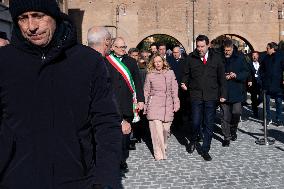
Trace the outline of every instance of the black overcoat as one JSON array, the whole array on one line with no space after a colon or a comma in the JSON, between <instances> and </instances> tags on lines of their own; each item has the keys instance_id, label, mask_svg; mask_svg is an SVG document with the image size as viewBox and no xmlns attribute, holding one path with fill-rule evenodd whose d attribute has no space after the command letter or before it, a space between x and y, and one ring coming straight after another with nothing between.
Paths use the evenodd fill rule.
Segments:
<instances>
[{"instance_id":1,"label":"black overcoat","mask_svg":"<svg viewBox=\"0 0 284 189\"><path fill-rule=\"evenodd\" d=\"M236 78L235 79L227 80L227 102L233 103L242 102L246 100L246 84L245 86L248 76L249 72L247 63L246 63L244 55L234 50L232 55L228 58L225 58L226 62L225 67L225 73L229 73L232 72L236 74Z\"/></svg>"},{"instance_id":2,"label":"black overcoat","mask_svg":"<svg viewBox=\"0 0 284 189\"><path fill-rule=\"evenodd\" d=\"M185 66L183 72L183 77L182 82L186 84L188 88L190 94L191 100L202 100L207 101L212 100L216 100L220 97L226 98L226 91L225 68L224 59L221 53L217 52L216 53L213 49L209 49L208 59L206 64L204 65L197 51L196 50L191 53L187 56Z\"/></svg>"},{"instance_id":3,"label":"black overcoat","mask_svg":"<svg viewBox=\"0 0 284 189\"><path fill-rule=\"evenodd\" d=\"M54 37L49 45L42 49L31 44L22 37L17 26L13 31L12 44L0 49L0 95L2 115L0 130L0 188L15 189L88 189L95 183L119 187L119 166L121 154L121 118L116 108L106 67L99 53L88 47L76 43L75 29L66 21L58 24ZM96 151L92 139L92 130L95 130Z\"/></svg>"},{"instance_id":4,"label":"black overcoat","mask_svg":"<svg viewBox=\"0 0 284 189\"><path fill-rule=\"evenodd\" d=\"M266 55L261 63L260 70L259 70L262 86L263 89L266 90L268 94L275 95L282 95L283 93L283 80L284 60L284 55L282 52L278 51L277 52L272 54L273 55Z\"/></svg>"}]
</instances>

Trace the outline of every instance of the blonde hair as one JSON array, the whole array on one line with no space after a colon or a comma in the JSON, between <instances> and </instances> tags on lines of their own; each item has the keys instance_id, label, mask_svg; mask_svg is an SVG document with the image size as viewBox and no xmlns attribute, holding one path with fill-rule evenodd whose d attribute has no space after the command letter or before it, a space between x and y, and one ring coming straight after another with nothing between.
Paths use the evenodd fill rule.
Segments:
<instances>
[{"instance_id":1,"label":"blonde hair","mask_svg":"<svg viewBox=\"0 0 284 189\"><path fill-rule=\"evenodd\" d=\"M159 54L154 54L151 59L148 65L147 66L147 72L150 73L154 70L155 70L154 61L154 60L156 57L160 57L162 59L163 63L162 71L163 70L170 70L170 67L168 63L165 58L164 58Z\"/></svg>"}]
</instances>

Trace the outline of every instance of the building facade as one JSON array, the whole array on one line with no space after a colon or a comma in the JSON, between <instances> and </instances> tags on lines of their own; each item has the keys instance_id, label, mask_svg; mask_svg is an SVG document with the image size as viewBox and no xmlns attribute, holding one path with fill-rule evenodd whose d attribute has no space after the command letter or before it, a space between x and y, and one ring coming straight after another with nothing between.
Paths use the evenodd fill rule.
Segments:
<instances>
[{"instance_id":1,"label":"building facade","mask_svg":"<svg viewBox=\"0 0 284 189\"><path fill-rule=\"evenodd\" d=\"M114 36L121 36L125 38L129 47L134 47L145 38L154 34L166 34L175 38L189 51L193 50L194 38L199 34L203 34L208 35L210 39L214 39L224 34L238 37L249 43L254 50L264 50L267 43L273 41L277 42L283 38L283 29L282 8L283 2L279 0L182 0L177 0L173 1L163 0L74 0L68 0L68 9L71 16L76 20L79 36L82 40L82 44L86 44L86 36L88 28L94 25L99 26L107 26Z\"/></svg>"},{"instance_id":2,"label":"building facade","mask_svg":"<svg viewBox=\"0 0 284 189\"><path fill-rule=\"evenodd\" d=\"M208 36L211 40L223 35L239 38L247 43L252 49L260 51L265 50L266 44L272 41L278 42L284 38L283 4L284 0L185 0L176 0L174 1L164 0L69 0L58 0L62 11L69 14L76 23L78 36L83 44L87 44L86 36L88 29L92 26L104 26L108 27L114 37L119 36L124 37L129 47L135 47L144 39L155 34L166 34L178 40L185 48L189 53L194 47L194 40L197 35L204 34ZM10 0L0 0L0 3L8 6Z\"/></svg>"}]
</instances>

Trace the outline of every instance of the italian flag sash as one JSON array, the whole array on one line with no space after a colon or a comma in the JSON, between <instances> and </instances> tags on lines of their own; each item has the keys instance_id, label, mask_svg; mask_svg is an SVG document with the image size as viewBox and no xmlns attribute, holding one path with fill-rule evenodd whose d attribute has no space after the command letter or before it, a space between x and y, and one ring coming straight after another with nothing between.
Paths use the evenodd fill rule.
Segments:
<instances>
[{"instance_id":1,"label":"italian flag sash","mask_svg":"<svg viewBox=\"0 0 284 189\"><path fill-rule=\"evenodd\" d=\"M125 81L132 94L133 105L133 109L134 117L132 121L134 123L138 122L140 119L138 112L137 103L136 90L134 82L131 74L129 70L121 60L113 55L114 54L109 54L111 55L106 56L107 59L112 66L121 74Z\"/></svg>"}]
</instances>

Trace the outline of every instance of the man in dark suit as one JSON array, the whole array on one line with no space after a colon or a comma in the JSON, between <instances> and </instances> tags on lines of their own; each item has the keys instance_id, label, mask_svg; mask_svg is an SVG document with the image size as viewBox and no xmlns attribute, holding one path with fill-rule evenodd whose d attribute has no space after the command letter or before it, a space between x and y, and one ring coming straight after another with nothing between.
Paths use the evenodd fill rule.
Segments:
<instances>
[{"instance_id":1,"label":"man in dark suit","mask_svg":"<svg viewBox=\"0 0 284 189\"><path fill-rule=\"evenodd\" d=\"M124 39L119 37L114 40L112 47L112 51L111 55L118 59L126 66L129 71L134 83L136 91L137 102L134 102L136 104L133 104L133 95L127 83L122 75L111 63L107 64L110 74L115 94L118 104L119 109L122 117L123 117L122 130L130 128L134 118L134 114L133 105L137 106L137 111L142 110L144 105L144 98L143 89L140 76L139 69L135 60L126 54L126 45ZM129 155L129 134L123 134L123 153L121 165L121 169L124 171L128 171L128 167L126 161ZM108 55L107 57L108 61L109 61Z\"/></svg>"},{"instance_id":2,"label":"man in dark suit","mask_svg":"<svg viewBox=\"0 0 284 189\"><path fill-rule=\"evenodd\" d=\"M189 153L193 153L196 147L198 136L202 122L202 115L204 115L204 136L203 143L201 149L201 155L205 161L210 161L213 159L209 154L210 147L212 139L214 123L216 115L216 107L217 101L224 102L226 96L225 89L225 81L224 60L220 53L218 53L211 49L209 49L209 40L207 36L203 35L199 35L196 39L196 49L191 53L187 56L182 82L181 87L185 90L189 89L190 93L191 101L191 111L192 119L193 135L190 143L188 147Z\"/></svg>"},{"instance_id":3,"label":"man in dark suit","mask_svg":"<svg viewBox=\"0 0 284 189\"><path fill-rule=\"evenodd\" d=\"M249 66L249 73L251 77L252 86L249 86L248 90L251 94L251 98L252 104L251 102L253 114L255 118L259 118L258 111L258 106L261 102L262 101L261 86L259 75L259 66L260 68L259 54L257 51L253 51L255 52L252 52L252 61L250 61Z\"/></svg>"},{"instance_id":4,"label":"man in dark suit","mask_svg":"<svg viewBox=\"0 0 284 189\"><path fill-rule=\"evenodd\" d=\"M181 50L179 46L175 46L173 49L172 54L172 56L169 56L167 61L168 61L169 64L171 69L173 70L177 80L179 87L179 93L178 93L180 101L181 106L179 111L175 113L173 124L171 129L173 130L180 129L184 124L188 122L189 110L188 112L189 105L188 107L189 103L188 91L185 91L181 89L182 72L183 72L185 62L185 58L181 55Z\"/></svg>"},{"instance_id":5,"label":"man in dark suit","mask_svg":"<svg viewBox=\"0 0 284 189\"><path fill-rule=\"evenodd\" d=\"M278 46L275 42L271 42L267 44L267 53L263 60L259 69L260 76L262 84L262 89L266 91L266 106L267 120L268 124L272 123L273 122L278 126L283 125L282 111L283 87L283 80L284 60L284 56L282 52L278 50ZM273 98L275 100L276 108L276 114L275 119L272 119L272 116L270 108L270 98Z\"/></svg>"}]
</instances>

